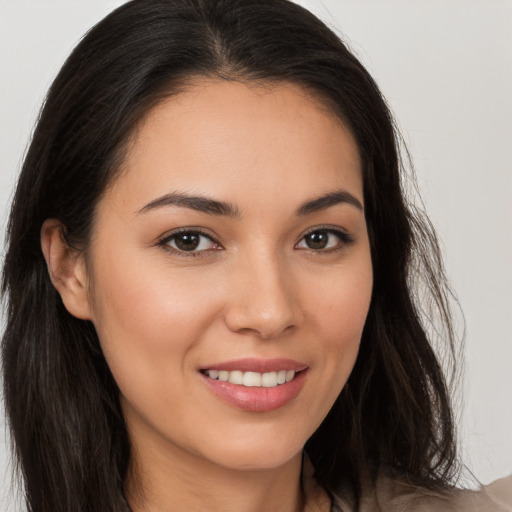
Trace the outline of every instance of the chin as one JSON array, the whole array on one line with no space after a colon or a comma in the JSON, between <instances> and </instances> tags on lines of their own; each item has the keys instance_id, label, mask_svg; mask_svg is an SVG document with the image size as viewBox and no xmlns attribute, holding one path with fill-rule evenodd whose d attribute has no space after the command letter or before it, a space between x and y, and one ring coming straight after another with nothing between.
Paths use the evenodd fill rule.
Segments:
<instances>
[{"instance_id":1,"label":"chin","mask_svg":"<svg viewBox=\"0 0 512 512\"><path fill-rule=\"evenodd\" d=\"M228 445L218 446L214 453L209 454L208 457L214 463L227 469L247 471L269 470L282 467L301 454L303 449L303 443L298 443L282 442L281 438L276 436L272 442L258 442L254 440L255 442L248 443L243 440Z\"/></svg>"}]
</instances>

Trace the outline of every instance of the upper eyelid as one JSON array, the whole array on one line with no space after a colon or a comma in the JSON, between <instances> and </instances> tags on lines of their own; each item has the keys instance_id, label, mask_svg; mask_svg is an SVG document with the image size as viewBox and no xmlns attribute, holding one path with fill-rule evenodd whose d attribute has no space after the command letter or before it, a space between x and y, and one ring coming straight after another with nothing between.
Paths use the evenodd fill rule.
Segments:
<instances>
[{"instance_id":1,"label":"upper eyelid","mask_svg":"<svg viewBox=\"0 0 512 512\"><path fill-rule=\"evenodd\" d=\"M318 254L332 252L347 246L349 246L356 242L356 239L352 233L345 229L338 226L323 225L325 226L317 226L306 231L296 242L294 247L296 247L303 242L306 236L313 233L320 231L325 231L336 236L340 242L340 247L336 248L324 249L308 249ZM308 250L305 247L304 250Z\"/></svg>"},{"instance_id":2,"label":"upper eyelid","mask_svg":"<svg viewBox=\"0 0 512 512\"><path fill-rule=\"evenodd\" d=\"M184 233L197 233L209 239L213 242L217 244L221 245L216 236L210 233L203 228L193 227L186 227L182 228L178 228L167 233L157 238L157 244L161 245L167 242L175 236Z\"/></svg>"},{"instance_id":3,"label":"upper eyelid","mask_svg":"<svg viewBox=\"0 0 512 512\"><path fill-rule=\"evenodd\" d=\"M164 235L157 240L156 246L163 249L169 253L181 258L198 258L210 256L212 249L191 250L191 251L182 250L176 247L172 247L170 243L173 239L175 237L181 233L196 233L206 238L218 248L216 249L224 249L222 245L212 236L204 231L203 229L195 228L192 229L187 227L188 228L179 228Z\"/></svg>"},{"instance_id":4,"label":"upper eyelid","mask_svg":"<svg viewBox=\"0 0 512 512\"><path fill-rule=\"evenodd\" d=\"M164 245L175 236L181 233L197 233L207 238L216 244L222 246L222 244L217 236L209 232L206 228L190 226L191 227L179 227L157 238L157 245ZM308 235L317 231L327 231L336 234L338 233L348 237L353 238L349 231L339 226L327 224L329 225L317 225L309 228L298 237L294 245L296 245Z\"/></svg>"},{"instance_id":5,"label":"upper eyelid","mask_svg":"<svg viewBox=\"0 0 512 512\"><path fill-rule=\"evenodd\" d=\"M298 241L302 240L306 236L317 231L326 231L334 233L339 233L347 236L351 236L348 230L339 226L333 225L318 225L307 229L306 231L302 233L298 239Z\"/></svg>"}]
</instances>

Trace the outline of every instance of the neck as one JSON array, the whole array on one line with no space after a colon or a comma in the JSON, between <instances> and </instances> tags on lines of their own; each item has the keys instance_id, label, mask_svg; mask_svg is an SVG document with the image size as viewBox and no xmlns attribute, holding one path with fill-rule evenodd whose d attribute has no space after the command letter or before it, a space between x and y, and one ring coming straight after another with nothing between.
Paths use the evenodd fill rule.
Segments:
<instances>
[{"instance_id":1,"label":"neck","mask_svg":"<svg viewBox=\"0 0 512 512\"><path fill-rule=\"evenodd\" d=\"M243 470L224 467L171 445L165 451L160 444L157 451L150 446L133 447L132 456L126 484L126 495L133 512L171 512L177 510L186 510L192 512L211 512L221 510L225 512L299 512L304 509L300 482L302 457L300 452L284 464L276 468Z\"/></svg>"}]
</instances>

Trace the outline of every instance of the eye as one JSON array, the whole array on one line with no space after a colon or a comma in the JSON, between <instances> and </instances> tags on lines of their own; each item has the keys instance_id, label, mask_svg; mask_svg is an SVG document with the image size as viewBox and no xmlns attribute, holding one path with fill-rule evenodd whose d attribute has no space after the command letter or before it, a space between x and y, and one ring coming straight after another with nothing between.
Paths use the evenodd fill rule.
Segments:
<instances>
[{"instance_id":1,"label":"eye","mask_svg":"<svg viewBox=\"0 0 512 512\"><path fill-rule=\"evenodd\" d=\"M199 231L191 230L183 230L166 237L158 243L173 252L182 253L192 253L188 255L192 255L195 253L200 253L204 251L221 249L221 246L217 243L209 236Z\"/></svg>"},{"instance_id":2,"label":"eye","mask_svg":"<svg viewBox=\"0 0 512 512\"><path fill-rule=\"evenodd\" d=\"M340 249L345 246L353 243L353 238L348 234L340 230L323 228L325 229L317 229L306 234L296 246L297 249L307 249L317 251L326 251Z\"/></svg>"}]
</instances>

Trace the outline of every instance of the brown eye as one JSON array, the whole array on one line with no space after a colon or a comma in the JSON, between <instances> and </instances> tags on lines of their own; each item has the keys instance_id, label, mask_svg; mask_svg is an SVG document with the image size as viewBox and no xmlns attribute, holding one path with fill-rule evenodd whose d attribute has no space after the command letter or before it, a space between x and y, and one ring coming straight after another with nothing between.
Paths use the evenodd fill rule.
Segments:
<instances>
[{"instance_id":1,"label":"brown eye","mask_svg":"<svg viewBox=\"0 0 512 512\"><path fill-rule=\"evenodd\" d=\"M174 236L174 242L177 248L184 251L191 251L197 249L200 243L200 235L196 233L183 233Z\"/></svg>"},{"instance_id":2,"label":"brown eye","mask_svg":"<svg viewBox=\"0 0 512 512\"><path fill-rule=\"evenodd\" d=\"M340 230L334 229L317 229L306 234L297 245L296 248L301 249L307 249L315 251L325 251L334 250L352 244L354 241L350 235Z\"/></svg>"},{"instance_id":3,"label":"brown eye","mask_svg":"<svg viewBox=\"0 0 512 512\"><path fill-rule=\"evenodd\" d=\"M184 231L174 234L162 241L160 245L165 245L178 252L200 252L212 249L216 249L221 248L209 237L202 233L194 231Z\"/></svg>"},{"instance_id":4,"label":"brown eye","mask_svg":"<svg viewBox=\"0 0 512 512\"><path fill-rule=\"evenodd\" d=\"M317 250L321 249L325 249L328 245L329 241L329 237L333 235L326 231L316 231L309 234L304 237L305 242L308 248Z\"/></svg>"}]
</instances>

